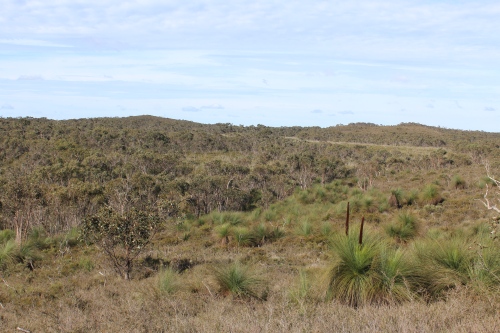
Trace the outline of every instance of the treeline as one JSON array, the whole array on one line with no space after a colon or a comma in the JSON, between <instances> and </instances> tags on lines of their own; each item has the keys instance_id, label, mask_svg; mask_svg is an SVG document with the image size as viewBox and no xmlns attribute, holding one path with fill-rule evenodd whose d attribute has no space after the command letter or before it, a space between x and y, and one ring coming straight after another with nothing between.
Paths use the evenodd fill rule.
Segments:
<instances>
[{"instance_id":1,"label":"treeline","mask_svg":"<svg viewBox=\"0 0 500 333\"><path fill-rule=\"evenodd\" d=\"M498 150L498 134L452 131L413 125L390 127L396 134L382 127L366 124L342 126L327 129L292 127L273 128L260 125L247 127L228 124L205 125L189 122L146 116L125 118L106 118L59 121L29 118L0 118L0 229L10 228L23 235L34 226L41 226L51 234L79 225L84 217L95 213L102 205L111 205L120 212L133 207L144 210L161 210L162 204L176 202L181 213L197 216L214 211L245 211L260 206L267 206L290 195L298 187L306 189L315 183L325 184L335 179L353 177L361 188L367 188L375 177L404 170L447 168L473 163L474 159ZM437 146L442 148L421 151L399 148L402 143L409 144L415 141L417 146ZM349 141L361 144L333 144L328 141ZM370 146L362 143L388 144L392 147ZM479 153L469 145L479 145L484 149ZM463 147L454 153L448 147ZM440 136L444 143L431 141ZM429 135L429 131L439 133L434 136Z\"/></svg>"}]
</instances>

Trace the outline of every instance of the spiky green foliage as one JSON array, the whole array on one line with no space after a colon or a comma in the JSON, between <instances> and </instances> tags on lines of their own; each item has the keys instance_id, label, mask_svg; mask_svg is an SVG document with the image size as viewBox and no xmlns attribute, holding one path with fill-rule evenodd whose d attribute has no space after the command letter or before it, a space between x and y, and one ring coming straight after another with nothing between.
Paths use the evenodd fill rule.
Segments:
<instances>
[{"instance_id":1,"label":"spiky green foliage","mask_svg":"<svg viewBox=\"0 0 500 333\"><path fill-rule=\"evenodd\" d=\"M383 302L400 302L412 300L416 298L416 290L424 283L418 271L418 267L411 260L406 252L401 249L396 250L385 247L381 247L379 255L380 260L376 264L380 279L380 296Z\"/></svg>"},{"instance_id":2,"label":"spiky green foliage","mask_svg":"<svg viewBox=\"0 0 500 333\"><path fill-rule=\"evenodd\" d=\"M3 244L10 240L14 239L15 237L15 233L14 231L9 229L4 229L6 230L0 230L0 244Z\"/></svg>"},{"instance_id":3,"label":"spiky green foliage","mask_svg":"<svg viewBox=\"0 0 500 333\"><path fill-rule=\"evenodd\" d=\"M169 267L169 268L162 270L158 275L158 287L160 291L167 294L171 294L178 290L180 286L180 277L178 273L176 271Z\"/></svg>"},{"instance_id":4,"label":"spiky green foliage","mask_svg":"<svg viewBox=\"0 0 500 333\"><path fill-rule=\"evenodd\" d=\"M460 238L450 238L452 239L428 240L421 241L414 244L414 250L420 262L421 273L426 279L427 289L431 295L438 296L441 292L460 285L464 285L469 281L468 276L472 261L470 246L467 242Z\"/></svg>"},{"instance_id":5,"label":"spiky green foliage","mask_svg":"<svg viewBox=\"0 0 500 333\"><path fill-rule=\"evenodd\" d=\"M417 222L415 216L407 212L403 212L398 215L396 223L389 224L386 228L386 232L390 237L394 238L398 241L405 242L415 237L418 231Z\"/></svg>"},{"instance_id":6,"label":"spiky green foliage","mask_svg":"<svg viewBox=\"0 0 500 333\"><path fill-rule=\"evenodd\" d=\"M215 230L216 233L218 238L220 238L222 246L223 245L228 245L229 243L229 237L231 234L231 225L228 223L226 223L222 225L216 227Z\"/></svg>"},{"instance_id":7,"label":"spiky green foliage","mask_svg":"<svg viewBox=\"0 0 500 333\"><path fill-rule=\"evenodd\" d=\"M332 245L334 253L334 261L332 266L329 270L327 279L328 285L327 295L353 306L357 306L369 302L375 301L376 295L377 272L373 268L373 263L378 253L377 242L372 239L365 239L365 243L360 245L356 236L352 233L349 237L339 235L332 240Z\"/></svg>"},{"instance_id":8,"label":"spiky green foliage","mask_svg":"<svg viewBox=\"0 0 500 333\"><path fill-rule=\"evenodd\" d=\"M391 191L391 197L389 203L392 206L399 208L401 208L403 204L404 193L402 189L401 188L397 188L397 189Z\"/></svg>"},{"instance_id":9,"label":"spiky green foliage","mask_svg":"<svg viewBox=\"0 0 500 333\"><path fill-rule=\"evenodd\" d=\"M254 236L250 230L246 227L235 227L231 229L231 231L237 245L240 246L251 246L255 241Z\"/></svg>"},{"instance_id":10,"label":"spiky green foliage","mask_svg":"<svg viewBox=\"0 0 500 333\"><path fill-rule=\"evenodd\" d=\"M51 246L52 240L47 235L45 231L42 227L36 227L32 229L28 235L28 237L27 241L30 245L36 249L41 250L45 249Z\"/></svg>"},{"instance_id":11,"label":"spiky green foliage","mask_svg":"<svg viewBox=\"0 0 500 333\"><path fill-rule=\"evenodd\" d=\"M464 179L459 175L454 175L452 178L451 183L452 187L453 187L456 189L462 189L466 187L466 183Z\"/></svg>"},{"instance_id":12,"label":"spiky green foliage","mask_svg":"<svg viewBox=\"0 0 500 333\"><path fill-rule=\"evenodd\" d=\"M35 268L35 263L43 258L42 257L37 247L37 243L28 241L29 242L22 243L19 247L17 251L16 256L18 261L24 263L28 268L33 269Z\"/></svg>"},{"instance_id":13,"label":"spiky green foliage","mask_svg":"<svg viewBox=\"0 0 500 333\"><path fill-rule=\"evenodd\" d=\"M216 282L219 287L222 294L229 295L239 298L251 298L264 299L266 296L265 283L259 272L248 266L236 262L229 264L222 264L213 268L213 274Z\"/></svg>"},{"instance_id":14,"label":"spiky green foliage","mask_svg":"<svg viewBox=\"0 0 500 333\"><path fill-rule=\"evenodd\" d=\"M302 305L305 301L311 297L311 293L312 285L310 278L305 270L300 270L297 282L294 288L290 291L289 296L292 302Z\"/></svg>"},{"instance_id":15,"label":"spiky green foliage","mask_svg":"<svg viewBox=\"0 0 500 333\"><path fill-rule=\"evenodd\" d=\"M422 201L427 204L436 205L443 201L442 197L437 186L433 184L430 184L426 186L422 192Z\"/></svg>"},{"instance_id":16,"label":"spiky green foliage","mask_svg":"<svg viewBox=\"0 0 500 333\"><path fill-rule=\"evenodd\" d=\"M389 303L400 302L413 299L416 295L414 291L421 283L415 268L410 262L403 251L390 249L381 239L367 236L361 246L354 232L347 237L339 235L333 239L332 244L334 255L334 261L327 274L327 296L352 306L358 306L369 303Z\"/></svg>"},{"instance_id":17,"label":"spiky green foliage","mask_svg":"<svg viewBox=\"0 0 500 333\"><path fill-rule=\"evenodd\" d=\"M473 255L471 263L468 270L469 277L474 285L480 288L491 289L496 288L500 283L500 256L498 255L500 252L500 248L499 244L491 239L492 238L483 237L477 245L472 248L472 253Z\"/></svg>"},{"instance_id":18,"label":"spiky green foliage","mask_svg":"<svg viewBox=\"0 0 500 333\"><path fill-rule=\"evenodd\" d=\"M7 266L15 261L16 250L16 246L15 241L11 239L4 242L0 243L0 270L4 270Z\"/></svg>"},{"instance_id":19,"label":"spiky green foliage","mask_svg":"<svg viewBox=\"0 0 500 333\"><path fill-rule=\"evenodd\" d=\"M309 221L305 220L298 226L298 227L296 231L297 234L301 236L309 236L311 235L313 231L313 227L311 223Z\"/></svg>"}]
</instances>

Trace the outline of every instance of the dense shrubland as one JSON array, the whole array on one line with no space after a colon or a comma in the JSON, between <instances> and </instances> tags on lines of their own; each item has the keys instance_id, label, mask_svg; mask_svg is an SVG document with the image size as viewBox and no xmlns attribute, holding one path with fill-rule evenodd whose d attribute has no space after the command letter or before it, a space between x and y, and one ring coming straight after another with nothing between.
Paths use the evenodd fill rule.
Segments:
<instances>
[{"instance_id":1,"label":"dense shrubland","mask_svg":"<svg viewBox=\"0 0 500 333\"><path fill-rule=\"evenodd\" d=\"M26 327L36 331L332 331L493 331L498 322L500 275L498 220L494 210L487 210L479 200L494 200L497 187L480 162L489 161L489 171L500 170L498 145L500 134L457 131L412 124L384 127L364 123L328 128L271 128L263 126L244 127L227 124L207 125L149 117L53 121L42 119L0 119L0 278L0 322L4 328ZM350 214L349 236L344 233L347 206ZM365 219L363 240L359 242L359 224Z\"/></svg>"}]
</instances>

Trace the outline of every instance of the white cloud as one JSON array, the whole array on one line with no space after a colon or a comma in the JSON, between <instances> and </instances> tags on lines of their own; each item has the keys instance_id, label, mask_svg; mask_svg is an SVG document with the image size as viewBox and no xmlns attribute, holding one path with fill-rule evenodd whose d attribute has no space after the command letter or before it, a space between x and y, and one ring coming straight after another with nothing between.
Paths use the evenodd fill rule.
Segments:
<instances>
[{"instance_id":1,"label":"white cloud","mask_svg":"<svg viewBox=\"0 0 500 333\"><path fill-rule=\"evenodd\" d=\"M155 109L184 111L183 116L195 121L224 122L225 112L214 112L226 108L241 116L242 123L267 122L274 125L317 124L320 117L306 116L312 105L330 105L339 111L336 116L357 114L351 120L378 122L409 121L420 119L451 121L450 114L467 110L488 110L497 101L500 42L500 4L496 1L454 1L407 0L299 1L265 0L243 1L201 0L144 0L138 1L98 0L3 0L0 7L0 41L2 56L0 67L0 100L7 100L19 110L27 110L26 102L35 110L67 110L77 103L83 110L97 108L95 97L103 98L107 104L99 112L128 112ZM403 105L420 105L425 116L414 112L398 112ZM493 122L476 121L474 126L494 128ZM462 128L470 128L472 122L464 117L454 117L463 122ZM256 105L263 106L261 115L251 111ZM396 101L398 105L387 105L387 101ZM127 105L126 111L115 106Z\"/></svg>"},{"instance_id":2,"label":"white cloud","mask_svg":"<svg viewBox=\"0 0 500 333\"><path fill-rule=\"evenodd\" d=\"M319 109L316 109L314 110L310 112L314 114L319 114L323 113L323 111Z\"/></svg>"},{"instance_id":3,"label":"white cloud","mask_svg":"<svg viewBox=\"0 0 500 333\"><path fill-rule=\"evenodd\" d=\"M489 112L493 111L496 111L496 109L492 107L486 107L485 106L484 111L491 111Z\"/></svg>"},{"instance_id":4,"label":"white cloud","mask_svg":"<svg viewBox=\"0 0 500 333\"><path fill-rule=\"evenodd\" d=\"M404 57L411 59L449 59L451 49L455 58L479 56L475 51L482 50L483 56L498 48L500 21L496 19L500 13L500 6L494 1L483 1L480 6L473 2L450 3L422 1L351 1L347 2L303 1L256 0L251 2L235 2L194 0L190 1L173 0L167 2L159 0L139 1L82 1L60 0L56 2L7 0L3 2L0 17L0 35L13 37L10 42L43 46L61 47L88 40L83 38L101 39L104 43L121 41L124 47L167 47L171 48L186 47L192 48L201 47L256 49L256 48L305 50L309 47L317 51L321 50L351 59L361 59L371 52L373 58L384 60Z\"/></svg>"}]
</instances>

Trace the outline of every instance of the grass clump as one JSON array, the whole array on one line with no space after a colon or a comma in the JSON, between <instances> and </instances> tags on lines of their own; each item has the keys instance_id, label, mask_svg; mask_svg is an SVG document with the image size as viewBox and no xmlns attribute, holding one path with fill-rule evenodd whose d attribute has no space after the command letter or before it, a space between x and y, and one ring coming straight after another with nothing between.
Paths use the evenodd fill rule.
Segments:
<instances>
[{"instance_id":1,"label":"grass clump","mask_svg":"<svg viewBox=\"0 0 500 333\"><path fill-rule=\"evenodd\" d=\"M466 187L466 183L464 179L460 176L458 175L454 175L451 180L451 184L453 188L458 189L463 189Z\"/></svg>"},{"instance_id":2,"label":"grass clump","mask_svg":"<svg viewBox=\"0 0 500 333\"><path fill-rule=\"evenodd\" d=\"M221 245L226 246L230 245L229 244L229 238L231 234L231 226L228 222L224 224L220 225L215 228L215 232L217 236L220 240Z\"/></svg>"},{"instance_id":3,"label":"grass clump","mask_svg":"<svg viewBox=\"0 0 500 333\"><path fill-rule=\"evenodd\" d=\"M444 291L454 288L460 285L465 285L468 281L469 272L472 262L471 252L469 250L469 245L463 240L459 238L450 238L452 239L430 240L426 240L416 243L414 247L417 256L420 262L422 276L425 276L428 291L431 295L438 296Z\"/></svg>"},{"instance_id":4,"label":"grass clump","mask_svg":"<svg viewBox=\"0 0 500 333\"><path fill-rule=\"evenodd\" d=\"M414 266L410 264L403 252L390 249L380 239L366 236L363 244L359 244L357 234L352 233L348 237L340 235L334 238L332 245L334 254L334 261L327 274L327 297L336 299L341 302L355 307L371 303L396 303L412 299L416 296L414 291L419 283L418 277L414 270Z\"/></svg>"},{"instance_id":5,"label":"grass clump","mask_svg":"<svg viewBox=\"0 0 500 333\"><path fill-rule=\"evenodd\" d=\"M264 280L262 279L261 274L249 266L247 266L237 262L229 264L214 267L213 274L216 282L220 289L220 292L224 295L231 295L237 298L249 298L264 299L267 297L267 293Z\"/></svg>"},{"instance_id":6,"label":"grass clump","mask_svg":"<svg viewBox=\"0 0 500 333\"><path fill-rule=\"evenodd\" d=\"M443 202L444 201L441 195L437 186L433 184L430 184L426 186L422 192L421 197L422 195L422 200L425 204L436 205Z\"/></svg>"},{"instance_id":7,"label":"grass clump","mask_svg":"<svg viewBox=\"0 0 500 333\"><path fill-rule=\"evenodd\" d=\"M397 221L391 224L386 227L386 232L388 236L395 239L399 242L406 242L409 240L414 238L417 234L418 230L416 218L411 214L407 212L403 212L398 215Z\"/></svg>"},{"instance_id":8,"label":"grass clump","mask_svg":"<svg viewBox=\"0 0 500 333\"><path fill-rule=\"evenodd\" d=\"M297 227L296 231L297 235L306 237L311 235L313 231L313 227L311 223L309 221L305 220Z\"/></svg>"},{"instance_id":9,"label":"grass clump","mask_svg":"<svg viewBox=\"0 0 500 333\"><path fill-rule=\"evenodd\" d=\"M500 285L500 257L498 254L500 250L498 244L490 239L484 238L480 243L476 245L473 258L470 266L468 270L468 274L473 284L480 289L487 290L495 290L496 286Z\"/></svg>"},{"instance_id":10,"label":"grass clump","mask_svg":"<svg viewBox=\"0 0 500 333\"><path fill-rule=\"evenodd\" d=\"M9 229L4 229L6 230L0 230L0 244L3 244L10 240L13 240L15 237L15 233L14 231Z\"/></svg>"},{"instance_id":11,"label":"grass clump","mask_svg":"<svg viewBox=\"0 0 500 333\"><path fill-rule=\"evenodd\" d=\"M0 270L2 270L15 261L16 255L16 245L14 240L11 239L0 244Z\"/></svg>"},{"instance_id":12,"label":"grass clump","mask_svg":"<svg viewBox=\"0 0 500 333\"><path fill-rule=\"evenodd\" d=\"M168 294L173 294L179 289L180 285L180 278L178 273L172 268L169 267L161 271L158 275L158 287L161 292Z\"/></svg>"}]
</instances>

